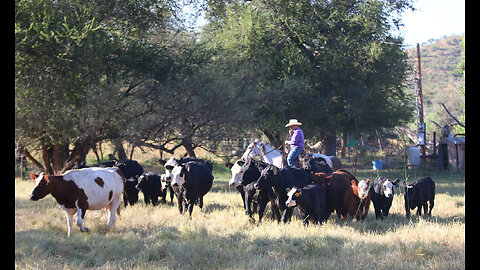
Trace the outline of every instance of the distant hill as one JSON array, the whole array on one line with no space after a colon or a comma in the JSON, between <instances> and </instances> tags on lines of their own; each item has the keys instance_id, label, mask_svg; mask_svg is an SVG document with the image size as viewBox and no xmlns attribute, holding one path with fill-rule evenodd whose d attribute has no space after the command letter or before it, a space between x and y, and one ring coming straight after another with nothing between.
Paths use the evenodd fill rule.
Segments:
<instances>
[{"instance_id":1,"label":"distant hill","mask_svg":"<svg viewBox=\"0 0 480 270\"><path fill-rule=\"evenodd\" d=\"M443 102L455 115L459 115L463 112L460 106L464 99L457 90L459 85L463 82L463 78L457 71L457 66L461 59L462 51L462 36L450 36L437 40L431 40L430 42L421 44L420 48L422 79L422 85L424 105L424 115L428 118L424 119L427 123L427 132L429 133L436 129L434 125L429 123L427 119L432 120L442 125L452 122L438 103ZM409 60L411 64L413 72L410 79L416 78L417 60L416 47L408 49Z\"/></svg>"}]
</instances>

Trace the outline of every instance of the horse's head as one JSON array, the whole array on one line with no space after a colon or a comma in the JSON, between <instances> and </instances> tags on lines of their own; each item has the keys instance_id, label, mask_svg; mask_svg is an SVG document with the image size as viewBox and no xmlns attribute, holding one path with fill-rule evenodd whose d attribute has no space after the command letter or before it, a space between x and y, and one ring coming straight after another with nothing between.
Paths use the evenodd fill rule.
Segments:
<instances>
[{"instance_id":1,"label":"horse's head","mask_svg":"<svg viewBox=\"0 0 480 270\"><path fill-rule=\"evenodd\" d=\"M257 156L261 156L261 144L258 139L256 139L251 141L241 158L242 160L246 161L248 157L253 158L251 157Z\"/></svg>"}]
</instances>

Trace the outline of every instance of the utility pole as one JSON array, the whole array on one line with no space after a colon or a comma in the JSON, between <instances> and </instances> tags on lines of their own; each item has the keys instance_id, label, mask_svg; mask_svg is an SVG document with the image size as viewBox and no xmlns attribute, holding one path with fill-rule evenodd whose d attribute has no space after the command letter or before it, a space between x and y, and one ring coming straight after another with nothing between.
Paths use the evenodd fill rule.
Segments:
<instances>
[{"instance_id":1,"label":"utility pole","mask_svg":"<svg viewBox=\"0 0 480 270\"><path fill-rule=\"evenodd\" d=\"M417 125L418 129L417 138L417 145L420 145L421 156L426 156L425 150L426 128L424 122L423 108L422 85L421 65L420 50L420 46L418 42L417 44L417 77L415 81L415 84L417 92Z\"/></svg>"}]
</instances>

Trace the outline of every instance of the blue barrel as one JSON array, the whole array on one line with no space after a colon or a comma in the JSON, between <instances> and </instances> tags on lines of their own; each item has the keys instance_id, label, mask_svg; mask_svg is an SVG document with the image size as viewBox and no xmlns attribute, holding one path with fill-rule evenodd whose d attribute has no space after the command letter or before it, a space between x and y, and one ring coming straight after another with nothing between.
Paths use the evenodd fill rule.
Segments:
<instances>
[{"instance_id":1,"label":"blue barrel","mask_svg":"<svg viewBox=\"0 0 480 270\"><path fill-rule=\"evenodd\" d=\"M374 160L373 162L372 160L373 170L382 170L383 166L383 161L381 160Z\"/></svg>"}]
</instances>

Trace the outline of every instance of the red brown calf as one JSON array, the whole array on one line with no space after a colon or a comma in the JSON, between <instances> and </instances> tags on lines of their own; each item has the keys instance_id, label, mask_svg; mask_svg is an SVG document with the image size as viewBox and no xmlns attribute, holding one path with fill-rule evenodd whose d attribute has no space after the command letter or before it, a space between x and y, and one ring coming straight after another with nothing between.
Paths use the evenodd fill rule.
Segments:
<instances>
[{"instance_id":1,"label":"red brown calf","mask_svg":"<svg viewBox=\"0 0 480 270\"><path fill-rule=\"evenodd\" d=\"M344 196L344 203L348 213L356 218L356 221L363 221L367 215L369 210L370 200L370 194L368 190L370 180L368 178L366 181L364 180L359 181L358 183L351 179L351 188L347 190Z\"/></svg>"}]
</instances>

